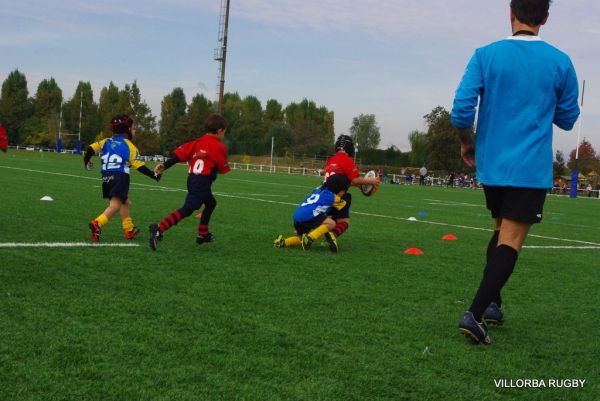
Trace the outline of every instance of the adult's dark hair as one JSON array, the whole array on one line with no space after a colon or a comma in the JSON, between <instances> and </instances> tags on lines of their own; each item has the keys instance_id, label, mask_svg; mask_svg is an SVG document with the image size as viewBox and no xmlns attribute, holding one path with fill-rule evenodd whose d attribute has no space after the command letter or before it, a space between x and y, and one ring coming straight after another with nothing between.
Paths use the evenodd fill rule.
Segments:
<instances>
[{"instance_id":1,"label":"adult's dark hair","mask_svg":"<svg viewBox=\"0 0 600 401\"><path fill-rule=\"evenodd\" d=\"M205 120L204 125L204 132L216 134L219 129L227 129L228 124L224 117L218 114L212 114Z\"/></svg>"},{"instance_id":2,"label":"adult's dark hair","mask_svg":"<svg viewBox=\"0 0 600 401\"><path fill-rule=\"evenodd\" d=\"M519 21L530 26L537 26L542 24L548 15L551 0L511 0L510 6L514 14Z\"/></svg>"}]
</instances>

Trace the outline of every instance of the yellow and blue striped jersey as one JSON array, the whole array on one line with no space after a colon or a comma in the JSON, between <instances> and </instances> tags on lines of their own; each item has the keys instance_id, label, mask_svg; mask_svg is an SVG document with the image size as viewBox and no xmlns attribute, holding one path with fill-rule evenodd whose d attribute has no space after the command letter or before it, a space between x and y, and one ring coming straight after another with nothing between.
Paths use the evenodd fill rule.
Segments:
<instances>
[{"instance_id":1,"label":"yellow and blue striped jersey","mask_svg":"<svg viewBox=\"0 0 600 401\"><path fill-rule=\"evenodd\" d=\"M123 136L113 136L115 137L102 140L89 145L100 157L102 161L101 172L121 172L129 174L131 166L137 169L145 165L139 158L139 152L135 145L129 140Z\"/></svg>"}]
</instances>

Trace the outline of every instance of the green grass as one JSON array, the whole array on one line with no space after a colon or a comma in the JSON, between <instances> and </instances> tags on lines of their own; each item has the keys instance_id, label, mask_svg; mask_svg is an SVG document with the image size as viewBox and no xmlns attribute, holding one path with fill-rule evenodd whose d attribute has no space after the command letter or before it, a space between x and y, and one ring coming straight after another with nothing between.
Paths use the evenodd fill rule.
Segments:
<instances>
[{"instance_id":1,"label":"green grass","mask_svg":"<svg viewBox=\"0 0 600 401\"><path fill-rule=\"evenodd\" d=\"M158 185L133 171L131 195L133 221L143 229L136 248L0 248L0 400L529 400L600 400L600 342L598 338L600 249L523 249L513 276L503 292L507 316L505 326L491 329L494 346L472 346L455 328L479 284L492 223L485 208L482 191L385 185L370 199L354 190L351 228L341 238L339 255L317 245L310 251L271 248L276 234L292 232L291 216L295 207L318 182L317 178L234 171L218 179L213 187L219 204L210 223L218 242L199 246L195 244L197 218L189 217L167 233L155 253L147 245L147 227L184 203L186 169L176 165ZM87 223L107 206L101 195L99 173L84 171L80 157L21 151L0 155L0 242L89 242ZM533 228L527 246L580 246L600 243L600 200L548 197L543 223ZM495 388L494 379L586 379L585 388ZM104 243L125 243L117 217L102 231ZM420 247L425 256L403 255L407 247ZM456 235L459 241L441 241L447 232ZM54 197L54 202L39 201L44 194ZM418 217L419 222L405 221L410 216Z\"/></svg>"}]
</instances>

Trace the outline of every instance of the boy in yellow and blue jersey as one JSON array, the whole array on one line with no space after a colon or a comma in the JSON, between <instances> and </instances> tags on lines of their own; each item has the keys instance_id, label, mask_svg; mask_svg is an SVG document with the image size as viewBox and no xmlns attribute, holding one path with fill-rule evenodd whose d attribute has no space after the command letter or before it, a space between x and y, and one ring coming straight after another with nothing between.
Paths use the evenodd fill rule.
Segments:
<instances>
[{"instance_id":1,"label":"boy in yellow and blue jersey","mask_svg":"<svg viewBox=\"0 0 600 401\"><path fill-rule=\"evenodd\" d=\"M331 232L336 226L336 222L331 216L332 211L343 209L346 203L342 198L346 192L349 185L347 177L343 174L331 174L321 187L314 189L296 209L293 216L294 226L297 235L286 238L280 235L274 240L274 247L280 248L301 245L304 250L309 250L313 242L324 235L329 247L332 252L338 252L338 246L335 235Z\"/></svg>"},{"instance_id":2,"label":"boy in yellow and blue jersey","mask_svg":"<svg viewBox=\"0 0 600 401\"><path fill-rule=\"evenodd\" d=\"M131 166L141 173L159 182L161 176L149 170L139 158L139 151L132 142L135 132L133 125L133 120L125 114L115 116L111 120L111 127L114 137L95 142L89 146L84 157L84 165L90 171L92 167L91 157L98 152L102 162L101 169L103 198L110 199L109 206L97 217L88 224L91 231L91 239L95 242L99 241L102 227L106 225L111 217L119 211L122 221L122 225L126 239L132 239L141 231L134 225L130 215L130 208L131 202L128 196L130 178L129 174Z\"/></svg>"}]
</instances>

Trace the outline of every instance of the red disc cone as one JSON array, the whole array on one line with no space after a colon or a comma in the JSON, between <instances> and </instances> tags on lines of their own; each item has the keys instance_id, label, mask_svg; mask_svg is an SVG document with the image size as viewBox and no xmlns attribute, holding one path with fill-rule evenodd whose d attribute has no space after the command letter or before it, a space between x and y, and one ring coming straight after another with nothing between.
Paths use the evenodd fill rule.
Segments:
<instances>
[{"instance_id":1,"label":"red disc cone","mask_svg":"<svg viewBox=\"0 0 600 401\"><path fill-rule=\"evenodd\" d=\"M409 248L404 251L404 254L413 255L424 255L424 252L418 248L414 247L410 248Z\"/></svg>"},{"instance_id":2,"label":"red disc cone","mask_svg":"<svg viewBox=\"0 0 600 401\"><path fill-rule=\"evenodd\" d=\"M447 234L442 237L443 240L455 241L459 239L454 235L452 234Z\"/></svg>"},{"instance_id":3,"label":"red disc cone","mask_svg":"<svg viewBox=\"0 0 600 401\"><path fill-rule=\"evenodd\" d=\"M202 216L202 212L198 213L196 216L197 218L201 218Z\"/></svg>"}]
</instances>

